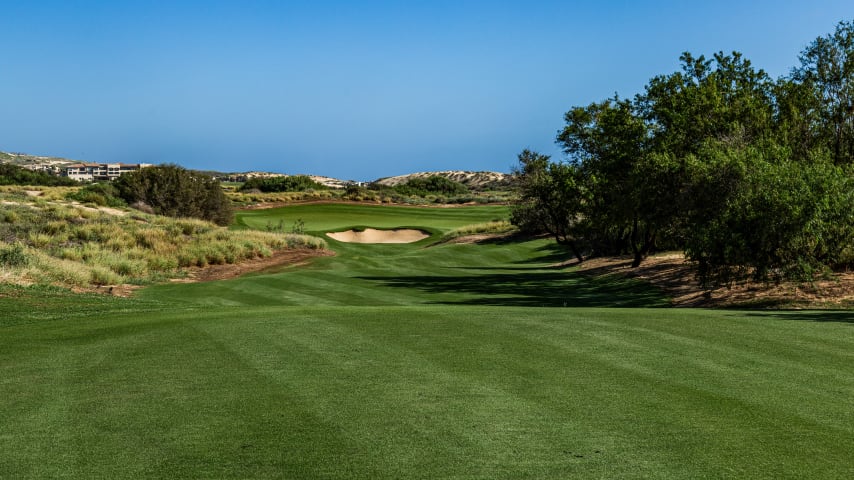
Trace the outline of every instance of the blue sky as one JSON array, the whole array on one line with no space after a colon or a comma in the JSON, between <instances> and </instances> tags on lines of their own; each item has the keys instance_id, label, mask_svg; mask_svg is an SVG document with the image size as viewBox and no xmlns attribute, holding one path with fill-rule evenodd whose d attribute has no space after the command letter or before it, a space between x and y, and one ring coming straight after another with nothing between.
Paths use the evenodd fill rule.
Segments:
<instances>
[{"instance_id":1,"label":"blue sky","mask_svg":"<svg viewBox=\"0 0 854 480\"><path fill-rule=\"evenodd\" d=\"M98 161L176 163L191 168L227 171L266 170L292 174L307 173L362 180L420 171L453 169L509 171L518 152L527 147L560 157L554 138L566 110L617 94L627 97L640 92L651 77L677 70L681 51L708 55L736 50L776 78L797 65L799 52L815 38L832 32L837 22L854 18L851 0L694 2L688 1L396 1L137 1L0 1L3 37L0 41L0 150Z\"/></svg>"}]
</instances>

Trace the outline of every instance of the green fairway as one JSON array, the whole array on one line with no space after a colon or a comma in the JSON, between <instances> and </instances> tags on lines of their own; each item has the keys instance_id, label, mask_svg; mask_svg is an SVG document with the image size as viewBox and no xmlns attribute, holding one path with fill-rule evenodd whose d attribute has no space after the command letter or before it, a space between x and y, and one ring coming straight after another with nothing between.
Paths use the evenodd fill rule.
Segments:
<instances>
[{"instance_id":1,"label":"green fairway","mask_svg":"<svg viewBox=\"0 0 854 480\"><path fill-rule=\"evenodd\" d=\"M439 233L506 215L505 207L440 209L305 205L268 211L242 212L237 223L245 228L302 218L313 234L353 227L418 227L437 234L431 239L409 245L360 245L328 241L338 255L228 281L150 286L131 299L74 295L44 288L0 287L0 477L7 478L578 478L854 478L854 312L758 312L662 308L667 302L655 289L632 280L586 278L571 270L553 267L568 255L548 240L506 240L472 244L433 244Z\"/></svg>"},{"instance_id":2,"label":"green fairway","mask_svg":"<svg viewBox=\"0 0 854 480\"><path fill-rule=\"evenodd\" d=\"M850 401L854 392L852 315L827 313L758 314L678 310L427 307L248 307L106 314L6 327L0 340L3 396L0 400L0 469L8 478L43 477L436 478L690 477L843 478L854 473L854 418Z\"/></svg>"},{"instance_id":3,"label":"green fairway","mask_svg":"<svg viewBox=\"0 0 854 480\"><path fill-rule=\"evenodd\" d=\"M415 227L428 228L433 231L451 229L470 224L506 218L508 214L507 206L490 206L435 208L349 204L329 204L314 204L296 205L272 209L238 212L236 226L263 229L268 225L275 225L282 219L286 228L290 228L294 221L301 218L305 223L305 231L310 232L326 232L362 226L378 228Z\"/></svg>"}]
</instances>

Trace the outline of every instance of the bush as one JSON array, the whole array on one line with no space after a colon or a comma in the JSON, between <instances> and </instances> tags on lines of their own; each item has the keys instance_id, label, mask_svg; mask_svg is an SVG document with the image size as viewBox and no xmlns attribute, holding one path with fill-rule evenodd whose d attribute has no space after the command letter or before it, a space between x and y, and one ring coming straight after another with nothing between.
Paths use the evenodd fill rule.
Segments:
<instances>
[{"instance_id":1,"label":"bush","mask_svg":"<svg viewBox=\"0 0 854 480\"><path fill-rule=\"evenodd\" d=\"M191 217L211 221L220 225L228 225L234 217L230 203L217 180L209 176L174 165L163 166L149 167L122 175L114 183L116 189L123 200L132 205L140 202L149 206L157 214L173 217Z\"/></svg>"},{"instance_id":2,"label":"bush","mask_svg":"<svg viewBox=\"0 0 854 480\"><path fill-rule=\"evenodd\" d=\"M426 178L413 178L405 183L393 187L396 192L403 195L411 195L423 197L439 194L446 195L459 195L468 193L468 189L460 183L438 175L434 175Z\"/></svg>"},{"instance_id":3,"label":"bush","mask_svg":"<svg viewBox=\"0 0 854 480\"><path fill-rule=\"evenodd\" d=\"M34 171L12 164L0 163L0 185L66 186L79 185L76 181L67 177L61 177L42 172Z\"/></svg>"},{"instance_id":4,"label":"bush","mask_svg":"<svg viewBox=\"0 0 854 480\"><path fill-rule=\"evenodd\" d=\"M20 243L15 243L4 248L0 249L0 265L7 267L20 267L28 265L30 260L28 256L25 252L24 246Z\"/></svg>"},{"instance_id":5,"label":"bush","mask_svg":"<svg viewBox=\"0 0 854 480\"><path fill-rule=\"evenodd\" d=\"M693 192L695 200L703 204L695 207L690 223L693 228L686 232L686 253L697 264L699 277L703 284L730 284L749 277L759 281L777 281L785 279L810 280L818 273L831 269L850 267L851 258L848 249L854 242L854 181L827 160L809 164L767 155L755 150L747 149L738 151L717 151L705 154L700 163L700 174Z\"/></svg>"},{"instance_id":6,"label":"bush","mask_svg":"<svg viewBox=\"0 0 854 480\"><path fill-rule=\"evenodd\" d=\"M99 206L120 207L126 206L126 202L121 198L118 190L112 183L95 183L83 187L76 191L68 193L67 197L70 200L74 200L83 203L91 203Z\"/></svg>"},{"instance_id":7,"label":"bush","mask_svg":"<svg viewBox=\"0 0 854 480\"><path fill-rule=\"evenodd\" d=\"M240 187L240 191L247 192L258 191L267 193L272 192L302 192L328 189L323 185L314 181L308 176L304 175L297 175L293 176L261 177L252 178L248 180Z\"/></svg>"}]
</instances>

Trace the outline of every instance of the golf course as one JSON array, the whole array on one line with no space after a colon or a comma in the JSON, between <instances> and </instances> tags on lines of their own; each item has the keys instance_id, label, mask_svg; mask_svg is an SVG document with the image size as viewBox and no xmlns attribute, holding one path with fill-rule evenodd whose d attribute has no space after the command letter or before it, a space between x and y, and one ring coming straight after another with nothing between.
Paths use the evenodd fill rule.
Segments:
<instances>
[{"instance_id":1,"label":"golf course","mask_svg":"<svg viewBox=\"0 0 854 480\"><path fill-rule=\"evenodd\" d=\"M135 290L129 298L77 293L46 286L0 286L0 478L276 478L377 479L381 478L540 479L575 478L854 478L854 311L781 311L672 308L659 289L631 278L588 275L561 264L572 256L552 240L509 234L453 237L468 226L507 220L508 206L488 205L442 208L319 203L238 212L230 230L267 230L299 224L304 233L323 239L334 254L271 267L232 279L208 282L164 282ZM411 243L352 243L335 240L327 233L415 229L429 236Z\"/></svg>"}]
</instances>

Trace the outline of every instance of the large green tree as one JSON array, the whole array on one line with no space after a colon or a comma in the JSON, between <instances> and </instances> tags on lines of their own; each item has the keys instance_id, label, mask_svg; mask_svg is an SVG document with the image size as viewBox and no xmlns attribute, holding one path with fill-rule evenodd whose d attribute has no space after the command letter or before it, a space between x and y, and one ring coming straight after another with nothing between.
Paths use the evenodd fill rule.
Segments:
<instances>
[{"instance_id":1,"label":"large green tree","mask_svg":"<svg viewBox=\"0 0 854 480\"><path fill-rule=\"evenodd\" d=\"M801 66L793 71L793 79L810 89L818 101L813 103L817 110L818 127L816 132L830 152L833 160L837 165L854 163L854 22L839 22L834 33L815 39L800 55Z\"/></svg>"},{"instance_id":2,"label":"large green tree","mask_svg":"<svg viewBox=\"0 0 854 480\"><path fill-rule=\"evenodd\" d=\"M531 233L547 233L553 237L558 244L569 247L579 262L583 261L583 248L580 238L580 224L583 220L582 210L588 193L579 170L575 164L551 162L549 156L525 149L518 156L518 164L514 171L514 177L521 197L511 212L511 221L523 231Z\"/></svg>"},{"instance_id":3,"label":"large green tree","mask_svg":"<svg viewBox=\"0 0 854 480\"><path fill-rule=\"evenodd\" d=\"M130 205L140 202L152 208L156 214L174 217L192 217L211 221L221 225L228 225L234 216L230 203L217 180L207 175L185 169L176 165L161 165L142 169L122 175L114 183L120 195Z\"/></svg>"},{"instance_id":4,"label":"large green tree","mask_svg":"<svg viewBox=\"0 0 854 480\"><path fill-rule=\"evenodd\" d=\"M707 141L712 140L726 143L731 145L748 144L766 139L769 135L773 117L773 82L763 70L757 70L738 51L728 55L718 51L710 60L704 56L694 57L689 51L681 55L682 70L668 75L660 75L650 80L643 95L638 96L637 100L639 109L653 131L653 149L680 158L698 152Z\"/></svg>"},{"instance_id":5,"label":"large green tree","mask_svg":"<svg viewBox=\"0 0 854 480\"><path fill-rule=\"evenodd\" d=\"M734 148L709 146L698 154L699 159L694 170L693 193L698 201L688 221L692 228L687 232L684 248L689 258L696 262L699 278L703 284L729 284L749 277L760 281L790 278L809 279L819 271L849 266L854 257L854 185L851 177L828 159L805 163L792 160L789 148L781 147L760 149L755 147Z\"/></svg>"},{"instance_id":6,"label":"large green tree","mask_svg":"<svg viewBox=\"0 0 854 480\"><path fill-rule=\"evenodd\" d=\"M696 264L701 281L708 284L725 284L751 277L760 281L810 277L823 270L854 267L854 23L841 22L833 34L819 38L802 53L800 67L776 82L737 52L716 54L711 58L683 53L681 71L654 77L635 99L613 98L570 109L557 139L567 156L568 163L552 163L549 158L526 151L521 156L522 200L514 212L515 224L549 225L542 230L556 232L590 254L632 253L636 267L651 250L660 246L683 249Z\"/></svg>"},{"instance_id":7,"label":"large green tree","mask_svg":"<svg viewBox=\"0 0 854 480\"><path fill-rule=\"evenodd\" d=\"M650 148L651 132L648 123L640 116L635 102L617 97L605 101L571 109L565 116L566 124L556 139L581 174L591 196L584 209L588 238L595 253L631 253L634 258L633 265L637 266L655 246L660 233L670 221L671 203L661 197L669 192L659 182L668 180L656 167L662 167L664 157L652 157Z\"/></svg>"}]
</instances>

